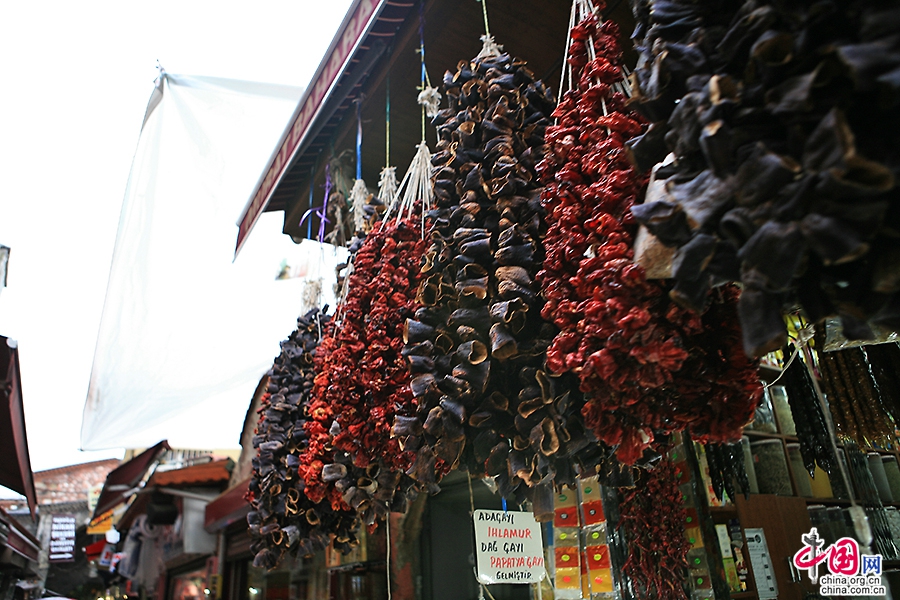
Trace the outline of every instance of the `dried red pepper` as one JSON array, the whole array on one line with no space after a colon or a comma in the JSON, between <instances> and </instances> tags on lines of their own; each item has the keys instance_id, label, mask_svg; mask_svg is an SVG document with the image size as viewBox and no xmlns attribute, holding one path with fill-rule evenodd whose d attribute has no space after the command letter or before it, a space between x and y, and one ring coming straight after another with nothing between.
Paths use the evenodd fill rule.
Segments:
<instances>
[{"instance_id":1,"label":"dried red pepper","mask_svg":"<svg viewBox=\"0 0 900 600\"><path fill-rule=\"evenodd\" d=\"M621 461L632 465L653 441L656 432L670 433L689 427L698 439L735 441L762 395L752 363L734 345L734 335L740 336L733 289L714 291L711 309L701 317L678 307L670 300L668 285L647 280L643 268L634 262L633 246L636 223L629 209L640 199L647 181L629 162L624 144L643 131L643 119L625 107L625 97L611 87L622 78L617 25L590 17L573 28L569 62L580 69L577 87L567 92L553 114L559 122L546 130L547 154L537 167L545 186L542 196L549 226L544 241L546 257L538 277L546 303L541 314L560 329L547 352L547 367L554 373L576 372L588 401L583 410L585 422L603 442L616 447ZM586 41L593 40L597 58L588 61Z\"/></svg>"},{"instance_id":2,"label":"dried red pepper","mask_svg":"<svg viewBox=\"0 0 900 600\"><path fill-rule=\"evenodd\" d=\"M685 535L685 525L686 514L675 466L668 458L663 458L654 469L640 471L633 488L619 490L621 497L618 529L624 536L628 552L623 568L636 597L640 599L675 600L685 600L684 580L688 569L687 554L691 547Z\"/></svg>"},{"instance_id":3,"label":"dried red pepper","mask_svg":"<svg viewBox=\"0 0 900 600\"><path fill-rule=\"evenodd\" d=\"M370 525L394 504L401 509L413 482L403 474L416 455L402 448L391 432L394 418L415 414L416 403L409 386L410 375L403 355L403 323L412 315L416 305L415 294L425 242L421 238L421 223L411 220L384 224L368 234L354 257L347 296L340 308L340 320L330 338L323 341L329 353L317 373L308 412L311 418L305 425L310 445L301 458L299 473L306 484L305 494L313 502L327 501L334 510L355 510Z\"/></svg>"}]
</instances>

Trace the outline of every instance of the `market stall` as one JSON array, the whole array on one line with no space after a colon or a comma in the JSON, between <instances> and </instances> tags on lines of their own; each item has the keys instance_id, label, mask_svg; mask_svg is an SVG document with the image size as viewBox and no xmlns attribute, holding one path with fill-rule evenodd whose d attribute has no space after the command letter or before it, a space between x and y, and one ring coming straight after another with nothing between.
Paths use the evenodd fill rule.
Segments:
<instances>
[{"instance_id":1,"label":"market stall","mask_svg":"<svg viewBox=\"0 0 900 600\"><path fill-rule=\"evenodd\" d=\"M261 210L285 210L285 234L348 246L351 256L341 268L338 307L303 314L268 374L258 410L247 519L252 563L238 588L260 592L249 576L288 571L289 597L442 598L802 598L818 589L820 575L870 576L866 595L883 595L899 562L894 483L900 493L897 428L897 250L900 228L894 141L877 137L874 126L896 121L897 38L884 23L897 23L898 10L872 1L854 9L786 10L782 5L635 2L633 15L624 4L473 2L375 3L355 2L241 218L238 251Z\"/></svg>"}]
</instances>

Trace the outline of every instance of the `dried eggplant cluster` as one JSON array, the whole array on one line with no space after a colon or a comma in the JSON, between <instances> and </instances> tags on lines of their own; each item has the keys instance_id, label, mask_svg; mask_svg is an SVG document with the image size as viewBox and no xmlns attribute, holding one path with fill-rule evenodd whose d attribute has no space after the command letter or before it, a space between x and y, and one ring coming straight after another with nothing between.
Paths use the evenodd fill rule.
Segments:
<instances>
[{"instance_id":1,"label":"dried eggplant cluster","mask_svg":"<svg viewBox=\"0 0 900 600\"><path fill-rule=\"evenodd\" d=\"M706 443L705 449L710 478L715 496L722 502L724 491L733 503L738 493L742 493L749 500L750 488L749 480L745 468L743 449L741 443L725 444Z\"/></svg>"},{"instance_id":2,"label":"dried eggplant cluster","mask_svg":"<svg viewBox=\"0 0 900 600\"><path fill-rule=\"evenodd\" d=\"M780 383L785 387L800 446L800 450L804 465L811 478L815 476L816 463L830 475L837 473L838 465L834 450L829 436L827 423L807 366L798 357L785 370ZM783 349L783 356L790 357L793 351L792 347L786 345Z\"/></svg>"},{"instance_id":3,"label":"dried eggplant cluster","mask_svg":"<svg viewBox=\"0 0 900 600\"><path fill-rule=\"evenodd\" d=\"M641 56L633 76L633 106L652 122L649 130L630 144L631 158L642 168L650 168L672 151L676 161L657 172L666 181L663 199L634 207L634 216L665 244L675 247L673 299L698 311L705 306L708 288L724 281L741 281L744 290L739 304L746 352L755 357L780 348L786 340L782 308L800 304L812 322L838 315L849 339L872 339L869 322L900 332L900 193L896 181L900 163L900 137L885 133L900 131L900 6L884 1L800 3L753 0L732 3L674 0L632 0L637 23L634 38Z\"/></svg>"},{"instance_id":4,"label":"dried eggplant cluster","mask_svg":"<svg viewBox=\"0 0 900 600\"><path fill-rule=\"evenodd\" d=\"M818 353L823 385L838 437L851 439L862 447L893 447L897 442L897 437L891 423L900 421L900 385L897 380L897 375L900 371L900 348L895 342L864 347Z\"/></svg>"},{"instance_id":5,"label":"dried eggplant cluster","mask_svg":"<svg viewBox=\"0 0 900 600\"><path fill-rule=\"evenodd\" d=\"M365 236L353 259L353 266L348 278L348 291L339 309L340 321L323 343L329 350L316 374L308 408L310 419L304 426L310 441L301 457L298 471L305 484L304 494L313 502L326 502L335 510L351 510L360 515L364 523L371 525L391 509L403 511L409 498L415 494L412 479L403 474L416 455L400 446L390 433L395 418L414 414L415 407L406 360L401 354L403 325L415 308L415 295L420 275L419 265L424 249L420 223L413 220L383 224Z\"/></svg>"},{"instance_id":6,"label":"dried eggplant cluster","mask_svg":"<svg viewBox=\"0 0 900 600\"><path fill-rule=\"evenodd\" d=\"M436 207L431 214L434 224L417 299L422 306L407 323L404 334L406 354L413 374L412 389L418 403L417 415L395 420L394 433L407 449L415 449L418 457L409 472L422 486L433 488L445 473L460 464L495 478L502 496L515 499L535 498L535 511L542 519L552 512L552 483L574 483L576 461L599 462L602 452L583 427L580 412L582 399L570 384L548 375L543 369L546 348L556 331L539 316L542 302L535 276L544 256L540 242L544 229L535 167L553 102L542 82L535 79L523 62L505 55L460 62L456 72L445 74L443 84L450 105L433 118L440 139L433 160Z\"/></svg>"},{"instance_id":7,"label":"dried eggplant cluster","mask_svg":"<svg viewBox=\"0 0 900 600\"><path fill-rule=\"evenodd\" d=\"M583 411L585 422L602 441L617 448L617 457L627 465L639 460L658 432L671 433L689 427L698 439L734 441L758 404L762 391L752 364L742 355L733 289L719 290L703 318L672 303L665 284L648 280L642 267L635 263L633 248L636 225L630 212L646 181L627 160L624 143L642 132L642 119L624 106L626 98L612 87L623 80L617 25L590 17L573 27L569 60L578 85L567 92L553 114L559 123L546 129L547 153L537 168L546 186L541 197L547 211L546 258L538 275L545 301L542 316L560 329L547 353L547 366L553 373L576 373L588 400Z\"/></svg>"},{"instance_id":8,"label":"dried eggplant cluster","mask_svg":"<svg viewBox=\"0 0 900 600\"><path fill-rule=\"evenodd\" d=\"M360 523L355 512L348 510L333 510L330 505L311 502L304 493L304 483L297 472L299 458L307 443L305 428L308 418L306 407L312 392L321 335L331 319L322 311L315 309L298 319L298 328L281 346L281 352L268 373L268 387L261 403L258 427L252 443L259 453L252 460L252 474L249 489L249 500L253 509L247 516L256 566L269 569L275 567L287 551L302 556L327 547L334 535L338 546L351 546Z\"/></svg>"}]
</instances>

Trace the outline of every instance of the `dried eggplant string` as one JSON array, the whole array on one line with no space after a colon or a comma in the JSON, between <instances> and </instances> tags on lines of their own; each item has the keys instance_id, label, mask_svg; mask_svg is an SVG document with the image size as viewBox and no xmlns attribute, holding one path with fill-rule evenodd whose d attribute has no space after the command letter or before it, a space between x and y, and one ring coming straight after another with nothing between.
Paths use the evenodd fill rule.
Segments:
<instances>
[{"instance_id":1,"label":"dried eggplant string","mask_svg":"<svg viewBox=\"0 0 900 600\"><path fill-rule=\"evenodd\" d=\"M493 478L502 497L517 503L532 498L536 516L544 521L552 512L552 485L573 482L580 463L593 467L604 455L578 419L583 399L568 381L549 376L543 366L545 351L554 330L539 317L543 303L533 279L544 257L541 242L544 229L535 165L539 157L554 100L522 61L505 54L459 62L456 71L444 74L443 83L448 105L434 119L439 141L433 158L435 199L434 222L417 297L423 306L405 325L405 352L424 366L411 381L418 405L416 418L395 421L394 434L417 451L416 461L409 471L423 489L434 489L444 474L458 465Z\"/></svg>"},{"instance_id":2,"label":"dried eggplant string","mask_svg":"<svg viewBox=\"0 0 900 600\"><path fill-rule=\"evenodd\" d=\"M709 472L715 495L720 502L725 492L733 503L738 493L744 494L745 498L749 498L750 490L749 479L745 468L742 443L728 444L718 444L706 442L705 447Z\"/></svg>"},{"instance_id":3,"label":"dried eggplant string","mask_svg":"<svg viewBox=\"0 0 900 600\"><path fill-rule=\"evenodd\" d=\"M787 340L782 307L799 304L814 322L838 316L848 339L873 339L871 324L897 330L900 311L900 259L893 234L900 225L897 139L883 133L900 129L900 113L895 109L900 95L900 39L894 26L900 16L897 3L873 2L784 3L771 0L739 2L633 0L636 26L633 37L639 53L632 106L653 123L644 135L630 143L631 155L642 169L650 169L672 152L675 162L657 173L664 184L661 199L633 208L634 215L663 243L676 249L675 264L696 255L704 259L697 268L674 270L676 299L687 307L696 306L707 288L725 280L742 282L741 311L745 351L755 357L777 349Z\"/></svg>"},{"instance_id":4,"label":"dried eggplant string","mask_svg":"<svg viewBox=\"0 0 900 600\"><path fill-rule=\"evenodd\" d=\"M304 483L296 469L308 443L304 428L309 420L307 408L315 377L328 350L328 343L322 343L321 330L324 321L326 330L330 328L330 318L322 311L315 309L298 319L298 328L281 346L281 351L267 375L267 389L260 406L260 417L253 443L258 455L253 458L248 497L252 509L247 518L255 566L270 569L275 567L286 553L306 555L325 548L333 535L347 550L357 542L355 534L359 527L359 520L354 511L333 508L326 503L311 501L304 493Z\"/></svg>"}]
</instances>

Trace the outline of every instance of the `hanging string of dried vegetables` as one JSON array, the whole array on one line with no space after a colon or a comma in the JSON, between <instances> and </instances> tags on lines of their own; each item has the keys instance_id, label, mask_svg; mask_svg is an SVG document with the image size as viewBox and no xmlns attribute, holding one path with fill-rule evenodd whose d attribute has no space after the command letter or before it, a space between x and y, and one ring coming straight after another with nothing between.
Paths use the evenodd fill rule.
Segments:
<instances>
[{"instance_id":1,"label":"hanging string of dried vegetables","mask_svg":"<svg viewBox=\"0 0 900 600\"><path fill-rule=\"evenodd\" d=\"M541 314L560 329L548 350L547 365L553 373L577 372L581 390L589 396L583 412L586 423L602 441L617 448L618 459L632 465L654 440L654 431L671 432L689 427L698 440L735 441L758 404L762 391L752 364L742 355L735 308L736 291L726 288L711 294L711 305L702 318L671 303L666 285L647 281L643 269L632 260L635 224L630 211L646 182L628 160L624 143L642 132L642 119L625 107L625 98L611 87L622 79L617 25L590 17L573 28L569 60L577 79L577 86L565 93L554 114L559 124L547 128L547 154L537 168L546 186L541 197L547 210L546 259L538 276L546 302ZM597 55L591 60L588 55L589 43Z\"/></svg>"},{"instance_id":2,"label":"hanging string of dried vegetables","mask_svg":"<svg viewBox=\"0 0 900 600\"><path fill-rule=\"evenodd\" d=\"M710 478L715 495L722 502L724 491L733 503L737 494L742 493L749 500L750 488L749 480L745 467L743 449L741 443L725 444L705 443L705 449Z\"/></svg>"},{"instance_id":3,"label":"hanging string of dried vegetables","mask_svg":"<svg viewBox=\"0 0 900 600\"><path fill-rule=\"evenodd\" d=\"M410 473L424 486L434 486L443 474L456 465L494 477L503 496L513 499L535 498L535 511L543 520L547 506L552 513L552 484L574 483L575 466L582 462L595 466L604 453L584 430L580 416L582 400L579 393L566 391L571 385L547 374L543 366L545 351L555 331L539 317L542 300L534 277L544 257L540 241L545 231L535 168L553 102L543 84L535 78L523 62L504 54L460 62L455 73L446 73L443 83L449 105L435 116L439 142L432 163L435 168L435 230L427 250L418 299L423 306L406 325L406 351L416 372L411 385L419 403L418 420L397 419L395 432L408 447L418 448L417 460Z\"/></svg>"},{"instance_id":4,"label":"hanging string of dried vegetables","mask_svg":"<svg viewBox=\"0 0 900 600\"><path fill-rule=\"evenodd\" d=\"M822 369L822 383L836 427L840 436L853 440L861 447L894 447L898 441L892 424L897 422L898 396L895 368L900 367L900 348L890 343L861 348L854 348L818 353L819 363Z\"/></svg>"},{"instance_id":5,"label":"hanging string of dried vegetables","mask_svg":"<svg viewBox=\"0 0 900 600\"><path fill-rule=\"evenodd\" d=\"M897 373L900 373L900 346L896 343L888 343L864 347L863 351L866 361L870 368L870 373L876 384L883 406L895 423L900 423L900 382L897 378Z\"/></svg>"},{"instance_id":6,"label":"hanging string of dried vegetables","mask_svg":"<svg viewBox=\"0 0 900 600\"><path fill-rule=\"evenodd\" d=\"M755 357L780 348L786 339L782 308L799 304L813 323L836 314L848 339L872 339L869 323L900 331L900 253L895 240L900 225L900 191L897 186L900 151L897 138L883 132L900 130L900 38L895 34L900 8L891 3L868 1L851 3L707 2L674 2L667 0L634 0L635 42L641 55L633 77L634 105L653 125L629 146L636 163L647 169L673 151L676 161L658 172L665 181L663 199L633 208L635 216L664 243L676 249L673 297L686 306L701 307L706 289L721 280L742 282L740 313L746 353Z\"/></svg>"},{"instance_id":7,"label":"hanging string of dried vegetables","mask_svg":"<svg viewBox=\"0 0 900 600\"><path fill-rule=\"evenodd\" d=\"M675 466L668 458L663 458L654 469L641 471L634 488L618 490L621 496L619 523L619 530L624 536L628 553L623 569L635 597L640 599L683 600L687 597L683 587L688 565L687 556L691 546L686 537L684 527L686 512L683 503Z\"/></svg>"},{"instance_id":8,"label":"hanging string of dried vegetables","mask_svg":"<svg viewBox=\"0 0 900 600\"><path fill-rule=\"evenodd\" d=\"M300 460L299 473L305 484L305 494L313 502L327 501L335 510L354 509L368 525L386 514L390 506L402 510L412 490L412 481L402 474L414 458L390 433L395 418L413 414L417 408L409 387L410 377L405 358L401 355L403 323L415 310L415 292L419 277L419 261L424 249L420 224L414 219L410 221L394 220L368 234L353 259L353 269L348 278L348 291L341 308L341 322L327 341L329 353L317 373L308 410L311 418L305 427L311 441Z\"/></svg>"},{"instance_id":9,"label":"hanging string of dried vegetables","mask_svg":"<svg viewBox=\"0 0 900 600\"><path fill-rule=\"evenodd\" d=\"M830 475L836 474L837 462L829 436L828 429L823 412L808 369L799 356L786 367L780 382L785 387L799 442L804 465L812 478L815 473L816 463ZM785 345L782 356L791 357L794 348Z\"/></svg>"},{"instance_id":10,"label":"hanging string of dried vegetables","mask_svg":"<svg viewBox=\"0 0 900 600\"><path fill-rule=\"evenodd\" d=\"M344 509L337 510L309 499L304 492L304 483L297 472L299 457L307 445L306 425L309 419L306 407L309 401L317 368L322 362L321 336L330 326L330 317L316 308L298 319L298 328L281 345L281 351L267 375L268 386L260 404L258 425L252 443L258 454L252 460L252 471L248 497L252 510L247 516L255 566L270 569L275 567L286 552L304 555L323 549L330 543L332 533L338 536L337 545L348 547L356 542L354 533L360 525L355 512Z\"/></svg>"}]
</instances>

